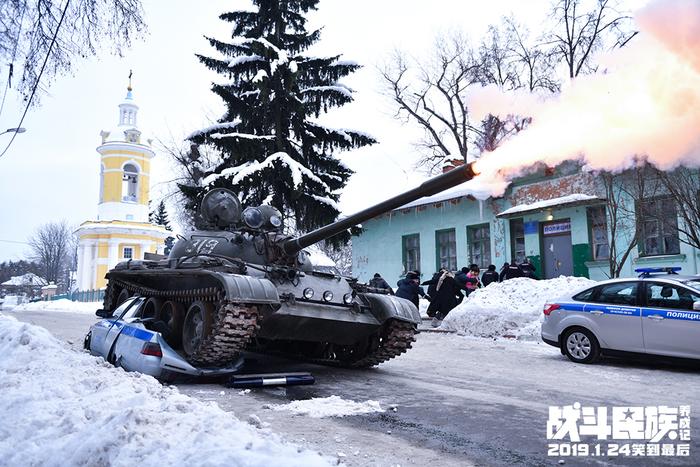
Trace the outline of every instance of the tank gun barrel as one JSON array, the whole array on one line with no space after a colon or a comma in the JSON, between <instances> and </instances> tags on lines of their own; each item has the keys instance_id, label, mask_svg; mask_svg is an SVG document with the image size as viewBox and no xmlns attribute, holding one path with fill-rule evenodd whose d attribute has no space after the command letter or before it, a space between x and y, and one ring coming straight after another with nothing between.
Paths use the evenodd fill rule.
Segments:
<instances>
[{"instance_id":1,"label":"tank gun barrel","mask_svg":"<svg viewBox=\"0 0 700 467\"><path fill-rule=\"evenodd\" d=\"M298 237L285 241L281 246L286 255L291 255L305 248L322 240L327 239L351 227L384 213L426 196L431 196L467 181L478 175L473 168L473 162L455 168L445 173L427 180L417 187L347 217Z\"/></svg>"}]
</instances>

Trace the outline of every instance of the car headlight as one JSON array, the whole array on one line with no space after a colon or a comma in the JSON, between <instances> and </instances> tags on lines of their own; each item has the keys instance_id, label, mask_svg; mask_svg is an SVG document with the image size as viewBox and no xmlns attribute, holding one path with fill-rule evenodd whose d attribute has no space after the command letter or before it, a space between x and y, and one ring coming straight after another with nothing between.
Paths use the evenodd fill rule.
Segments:
<instances>
[{"instance_id":1,"label":"car headlight","mask_svg":"<svg viewBox=\"0 0 700 467\"><path fill-rule=\"evenodd\" d=\"M308 287L303 290L303 297L308 300L309 299L313 298L314 294L314 290L312 288Z\"/></svg>"},{"instance_id":2,"label":"car headlight","mask_svg":"<svg viewBox=\"0 0 700 467\"><path fill-rule=\"evenodd\" d=\"M263 225L264 221L264 217L261 211L257 208L249 207L244 210L242 214L243 220L248 227L255 229L259 229Z\"/></svg>"},{"instance_id":3,"label":"car headlight","mask_svg":"<svg viewBox=\"0 0 700 467\"><path fill-rule=\"evenodd\" d=\"M346 305L350 305L353 301L353 297L352 293L347 293L343 295L343 301Z\"/></svg>"},{"instance_id":4,"label":"car headlight","mask_svg":"<svg viewBox=\"0 0 700 467\"><path fill-rule=\"evenodd\" d=\"M332 301L333 297L333 293L330 291L325 291L323 294L323 300L327 302L328 302Z\"/></svg>"}]
</instances>

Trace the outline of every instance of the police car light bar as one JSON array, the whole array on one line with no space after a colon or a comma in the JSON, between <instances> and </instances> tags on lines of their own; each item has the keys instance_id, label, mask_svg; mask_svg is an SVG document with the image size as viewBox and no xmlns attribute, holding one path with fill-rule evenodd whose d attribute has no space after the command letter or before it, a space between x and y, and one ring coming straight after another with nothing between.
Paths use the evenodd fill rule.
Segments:
<instances>
[{"instance_id":1,"label":"police car light bar","mask_svg":"<svg viewBox=\"0 0 700 467\"><path fill-rule=\"evenodd\" d=\"M648 268L637 268L633 271L639 274L639 277L646 277L652 274L659 274L663 273L670 274L677 274L683 268L679 267L650 267Z\"/></svg>"},{"instance_id":2,"label":"police car light bar","mask_svg":"<svg viewBox=\"0 0 700 467\"><path fill-rule=\"evenodd\" d=\"M227 385L234 388L247 388L252 387L275 386L309 385L315 383L315 378L309 373L281 373L279 374L258 374L236 375L232 376Z\"/></svg>"}]
</instances>

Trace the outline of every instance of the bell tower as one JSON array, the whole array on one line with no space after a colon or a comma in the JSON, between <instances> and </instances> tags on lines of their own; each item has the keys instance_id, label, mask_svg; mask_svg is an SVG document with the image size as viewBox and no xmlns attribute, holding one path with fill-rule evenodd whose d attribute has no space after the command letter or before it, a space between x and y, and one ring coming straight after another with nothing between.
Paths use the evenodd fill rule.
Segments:
<instances>
[{"instance_id":1,"label":"bell tower","mask_svg":"<svg viewBox=\"0 0 700 467\"><path fill-rule=\"evenodd\" d=\"M148 222L148 207L150 192L151 159L156 156L149 140L143 141L142 134L137 124L139 107L134 100L130 71L126 96L118 106L119 110L118 123L114 128L100 132L101 144L96 149L100 157L100 189L97 220L83 222L75 233L79 236L77 286L79 290L101 289L106 286L105 274L120 261L143 259L146 253L162 253L165 240L171 233L163 227Z\"/></svg>"}]
</instances>

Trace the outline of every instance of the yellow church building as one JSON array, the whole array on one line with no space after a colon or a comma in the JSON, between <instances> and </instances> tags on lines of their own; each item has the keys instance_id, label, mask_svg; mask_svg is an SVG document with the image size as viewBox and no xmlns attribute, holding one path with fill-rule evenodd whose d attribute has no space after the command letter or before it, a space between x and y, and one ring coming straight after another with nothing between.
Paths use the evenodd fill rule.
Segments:
<instances>
[{"instance_id":1,"label":"yellow church building","mask_svg":"<svg viewBox=\"0 0 700 467\"><path fill-rule=\"evenodd\" d=\"M145 253L163 253L164 241L172 233L163 227L148 223L150 186L151 161L155 154L151 146L151 140L142 141L142 135L137 124L138 106L134 100L130 81L126 97L119 107L119 124L115 129L101 132L102 144L96 149L101 158L100 179L100 189L97 220L86 221L75 231L79 239L76 283L78 290L92 290L104 288L106 284L105 274L120 261L142 259Z\"/></svg>"}]
</instances>

